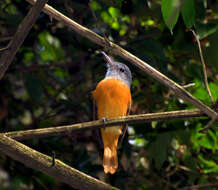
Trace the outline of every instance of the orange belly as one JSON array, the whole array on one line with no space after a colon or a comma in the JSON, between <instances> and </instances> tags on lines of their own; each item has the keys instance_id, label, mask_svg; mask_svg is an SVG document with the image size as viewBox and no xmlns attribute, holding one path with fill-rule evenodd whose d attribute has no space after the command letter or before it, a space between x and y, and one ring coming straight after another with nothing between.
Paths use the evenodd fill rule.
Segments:
<instances>
[{"instance_id":1,"label":"orange belly","mask_svg":"<svg viewBox=\"0 0 218 190\"><path fill-rule=\"evenodd\" d=\"M98 114L98 118L100 119L104 117L108 118L112 118L126 115L127 111L131 104L131 95L130 90L127 85L124 84L120 81L116 79L110 78L106 79L105 79L98 83L96 90L93 91L93 97L97 104Z\"/></svg>"},{"instance_id":2,"label":"orange belly","mask_svg":"<svg viewBox=\"0 0 218 190\"><path fill-rule=\"evenodd\" d=\"M99 82L96 88L97 89L93 91L93 97L97 104L97 108L98 118L100 119L105 117L106 118L112 118L121 116L125 116L127 114L127 110L130 108L131 104L131 95L129 87L120 81L116 79L110 78L103 80ZM104 145L104 155L103 164L105 173L109 173L113 174L116 170L118 166L117 157L117 150L116 150L119 137L122 132L122 126L118 127L107 127L106 129L102 128L101 131L102 138Z\"/></svg>"}]
</instances>

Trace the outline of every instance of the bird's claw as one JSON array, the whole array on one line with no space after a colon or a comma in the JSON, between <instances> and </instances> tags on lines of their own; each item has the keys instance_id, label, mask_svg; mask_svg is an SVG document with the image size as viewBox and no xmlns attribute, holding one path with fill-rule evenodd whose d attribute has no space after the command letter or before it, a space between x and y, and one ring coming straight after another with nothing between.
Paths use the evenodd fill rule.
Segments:
<instances>
[{"instance_id":1,"label":"bird's claw","mask_svg":"<svg viewBox=\"0 0 218 190\"><path fill-rule=\"evenodd\" d=\"M105 124L108 119L106 117L102 117L102 119L101 119L104 124L104 130L105 128Z\"/></svg>"}]
</instances>

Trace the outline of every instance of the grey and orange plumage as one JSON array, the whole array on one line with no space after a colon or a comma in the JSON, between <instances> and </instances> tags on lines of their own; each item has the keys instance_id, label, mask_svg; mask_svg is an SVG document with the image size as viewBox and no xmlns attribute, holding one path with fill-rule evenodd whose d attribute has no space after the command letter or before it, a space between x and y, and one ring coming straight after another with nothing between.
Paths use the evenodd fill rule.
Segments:
<instances>
[{"instance_id":1,"label":"grey and orange plumage","mask_svg":"<svg viewBox=\"0 0 218 190\"><path fill-rule=\"evenodd\" d=\"M107 118L113 118L127 115L128 108L129 110L132 102L130 88L132 80L131 72L127 66L121 63L114 61L112 57L110 57L103 52L102 52L107 62L107 72L104 79L97 84L96 89L92 93L93 97L97 104L97 111L98 119ZM101 129L101 134L104 145L104 155L103 162L104 172L114 174L118 167L117 152L117 148L119 137L122 133L122 126L113 126Z\"/></svg>"}]
</instances>

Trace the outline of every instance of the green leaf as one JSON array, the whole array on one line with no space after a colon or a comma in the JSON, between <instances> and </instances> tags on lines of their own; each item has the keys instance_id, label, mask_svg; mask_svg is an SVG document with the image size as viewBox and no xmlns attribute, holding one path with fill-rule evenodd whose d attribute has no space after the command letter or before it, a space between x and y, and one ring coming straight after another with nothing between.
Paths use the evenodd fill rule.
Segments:
<instances>
[{"instance_id":1,"label":"green leaf","mask_svg":"<svg viewBox=\"0 0 218 190\"><path fill-rule=\"evenodd\" d=\"M6 20L7 25L13 25L11 26L15 25L19 25L23 18L22 15L18 14L11 14L7 15L4 19Z\"/></svg>"},{"instance_id":2,"label":"green leaf","mask_svg":"<svg viewBox=\"0 0 218 190\"><path fill-rule=\"evenodd\" d=\"M207 149L209 149L213 152L216 152L214 151L218 150L218 143L216 135L213 131L209 130L208 133L205 134L199 131L202 129L203 129L202 123L201 125L200 123L195 127L196 128L192 130L191 135L191 140L193 145L192 146L195 150L196 151L200 151L200 148L203 147Z\"/></svg>"},{"instance_id":3,"label":"green leaf","mask_svg":"<svg viewBox=\"0 0 218 190\"><path fill-rule=\"evenodd\" d=\"M114 19L119 17L120 13L119 9L113 7L109 7L108 11L112 17L113 19L114 17Z\"/></svg>"},{"instance_id":4,"label":"green leaf","mask_svg":"<svg viewBox=\"0 0 218 190\"><path fill-rule=\"evenodd\" d=\"M195 89L193 95L198 99L205 102L207 104L211 103L210 102L210 99L207 91L205 85L204 87L204 83L198 80L194 80L195 85L194 88Z\"/></svg>"},{"instance_id":5,"label":"green leaf","mask_svg":"<svg viewBox=\"0 0 218 190\"><path fill-rule=\"evenodd\" d=\"M91 1L90 4L91 7L94 11L101 10L101 5L95 1Z\"/></svg>"},{"instance_id":6,"label":"green leaf","mask_svg":"<svg viewBox=\"0 0 218 190\"><path fill-rule=\"evenodd\" d=\"M24 54L24 62L28 62L33 60L34 59L34 55L33 52L28 52Z\"/></svg>"},{"instance_id":7,"label":"green leaf","mask_svg":"<svg viewBox=\"0 0 218 190\"><path fill-rule=\"evenodd\" d=\"M43 61L52 61L63 60L65 59L64 56L63 50L61 49L60 42L57 38L53 37L50 33L46 32L43 32L38 35L40 36L38 36L41 47L40 48L40 55Z\"/></svg>"},{"instance_id":8,"label":"green leaf","mask_svg":"<svg viewBox=\"0 0 218 190\"><path fill-rule=\"evenodd\" d=\"M118 30L120 28L119 23L118 21L114 21L111 26L113 29Z\"/></svg>"},{"instance_id":9,"label":"green leaf","mask_svg":"<svg viewBox=\"0 0 218 190\"><path fill-rule=\"evenodd\" d=\"M191 28L194 25L195 21L195 7L194 0L186 0L182 2L184 2L184 3L182 7L182 10L181 11L184 22L187 28Z\"/></svg>"},{"instance_id":10,"label":"green leaf","mask_svg":"<svg viewBox=\"0 0 218 190\"><path fill-rule=\"evenodd\" d=\"M138 87L139 85L139 80L138 79L134 79L132 82L132 86Z\"/></svg>"},{"instance_id":11,"label":"green leaf","mask_svg":"<svg viewBox=\"0 0 218 190\"><path fill-rule=\"evenodd\" d=\"M213 150L215 147L216 149L216 143L215 145L216 141L215 142L213 138L212 140L212 137L207 134L202 134L202 135L201 137L197 139L197 143L201 146L205 148Z\"/></svg>"},{"instance_id":12,"label":"green leaf","mask_svg":"<svg viewBox=\"0 0 218 190\"><path fill-rule=\"evenodd\" d=\"M105 22L109 24L112 24L113 23L113 19L111 17L106 11L102 11L101 13L101 17L104 21Z\"/></svg>"},{"instance_id":13,"label":"green leaf","mask_svg":"<svg viewBox=\"0 0 218 190\"><path fill-rule=\"evenodd\" d=\"M39 185L42 185L40 183L42 183L46 184L49 189L53 189L53 185L55 184L55 179L52 177L42 173L40 173L38 177L40 180L40 181ZM38 183L37 179L36 182L37 183Z\"/></svg>"},{"instance_id":14,"label":"green leaf","mask_svg":"<svg viewBox=\"0 0 218 190\"><path fill-rule=\"evenodd\" d=\"M211 173L215 172L213 173L218 173L218 165L212 160L208 160L204 158L203 157L203 156L199 154L198 157L200 161L200 165L203 170L204 173Z\"/></svg>"},{"instance_id":15,"label":"green leaf","mask_svg":"<svg viewBox=\"0 0 218 190\"><path fill-rule=\"evenodd\" d=\"M41 120L39 121L38 128L46 128L52 125L53 125L53 119L51 118L47 118L49 119Z\"/></svg>"},{"instance_id":16,"label":"green leaf","mask_svg":"<svg viewBox=\"0 0 218 190\"><path fill-rule=\"evenodd\" d=\"M17 176L13 179L12 179L11 183L12 189L18 190L22 190L23 189L22 187L28 186L30 185L29 178L26 176L19 175Z\"/></svg>"},{"instance_id":17,"label":"green leaf","mask_svg":"<svg viewBox=\"0 0 218 190\"><path fill-rule=\"evenodd\" d=\"M209 22L205 24L206 23L196 22L196 31L199 36L200 39L202 39L216 32L218 27L218 24L217 23Z\"/></svg>"},{"instance_id":18,"label":"green leaf","mask_svg":"<svg viewBox=\"0 0 218 190\"><path fill-rule=\"evenodd\" d=\"M203 135L204 137L204 134L199 132L203 127L201 123L198 123L191 131L191 140L193 149L197 152L201 151L200 150L200 146L201 147L198 141L200 137L201 138Z\"/></svg>"},{"instance_id":19,"label":"green leaf","mask_svg":"<svg viewBox=\"0 0 218 190\"><path fill-rule=\"evenodd\" d=\"M161 8L162 14L164 21L171 32L172 32L173 29L178 19L180 11L180 1L178 0L162 0L162 3Z\"/></svg>"},{"instance_id":20,"label":"green leaf","mask_svg":"<svg viewBox=\"0 0 218 190\"><path fill-rule=\"evenodd\" d=\"M171 144L171 140L172 138L170 134L171 133L165 133L158 135L158 136L155 142L151 144L151 146L149 148L150 154L153 159L154 159L155 163L155 167L158 169L160 169L162 166L164 162L167 158L167 153L169 148Z\"/></svg>"},{"instance_id":21,"label":"green leaf","mask_svg":"<svg viewBox=\"0 0 218 190\"><path fill-rule=\"evenodd\" d=\"M211 82L209 83L209 87L211 91L212 97L213 95L214 100L217 100L218 98L218 84Z\"/></svg>"},{"instance_id":22,"label":"green leaf","mask_svg":"<svg viewBox=\"0 0 218 190\"><path fill-rule=\"evenodd\" d=\"M35 75L31 74L27 74L25 77L25 85L29 94L31 99L33 99L33 101L37 103L41 103L42 102L43 88L41 82Z\"/></svg>"}]
</instances>

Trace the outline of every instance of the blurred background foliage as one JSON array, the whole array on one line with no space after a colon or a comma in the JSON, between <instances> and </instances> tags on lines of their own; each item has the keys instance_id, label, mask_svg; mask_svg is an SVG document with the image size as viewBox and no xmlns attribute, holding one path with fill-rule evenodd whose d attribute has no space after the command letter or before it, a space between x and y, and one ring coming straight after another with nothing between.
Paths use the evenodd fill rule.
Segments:
<instances>
[{"instance_id":1,"label":"blurred background foliage","mask_svg":"<svg viewBox=\"0 0 218 190\"><path fill-rule=\"evenodd\" d=\"M195 29L200 38L207 67L209 84L214 100L218 99L218 52L218 0L143 0L113 0L109 1L99 0L58 0L49 2L50 5L69 17L101 35L106 35L109 39L125 48L181 85L195 82L195 86L187 88L193 95L208 105L212 105L205 89L203 73L196 41L189 29ZM88 121L93 120L93 104L91 94L96 85L104 76L106 70L104 60L98 52L101 48L68 28L61 23L51 19L43 13L41 14L0 83L0 132L42 128ZM55 152L57 158L79 170L122 189L154 190L159 189L177 189L195 185L210 184L218 182L218 136L217 123L206 133L200 133L210 119L203 118L138 124L129 126L128 132L118 152L119 160L119 170L113 175L106 176L101 165L103 148L97 130L77 132L63 137L54 137L27 140L23 143L45 154L50 155ZM171 91L134 66L117 57L116 59L127 64L131 69L133 76L132 90L133 104L131 114L167 111L193 108L193 106L176 97ZM71 188L35 170L26 167L22 164L0 154L0 189L6 190L11 189L18 190L35 189L39 190L56 189L71 189ZM25 1L17 0L0 0L0 48L6 47L16 31L19 24L32 6ZM213 190L218 187L208 187L203 189Z\"/></svg>"}]
</instances>

